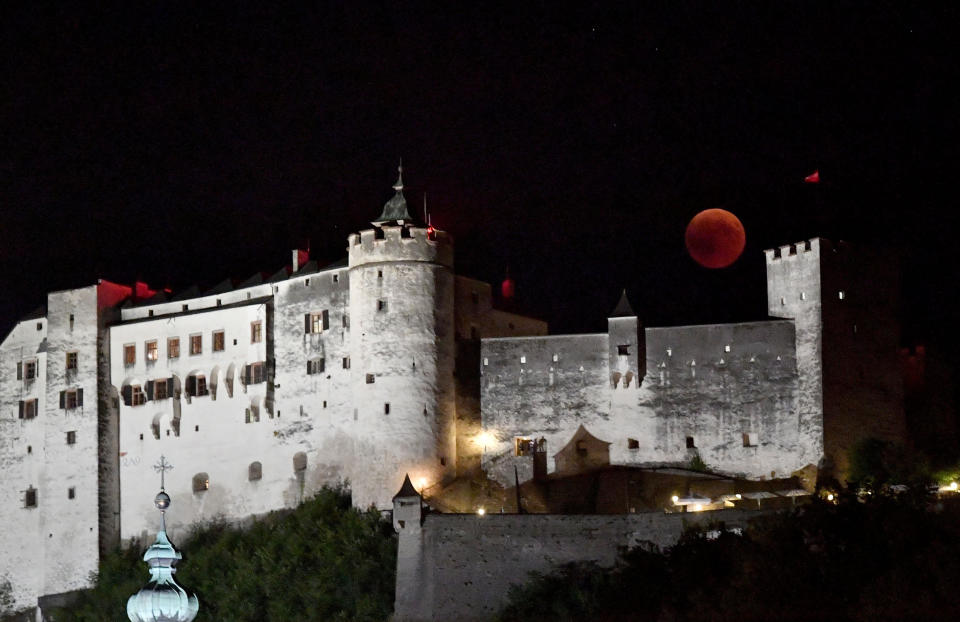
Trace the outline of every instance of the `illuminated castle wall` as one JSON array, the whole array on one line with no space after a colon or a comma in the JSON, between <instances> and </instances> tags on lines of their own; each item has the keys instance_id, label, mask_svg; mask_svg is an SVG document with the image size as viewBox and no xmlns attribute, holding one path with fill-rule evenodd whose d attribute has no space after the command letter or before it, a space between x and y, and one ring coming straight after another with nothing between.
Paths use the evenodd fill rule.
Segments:
<instances>
[{"instance_id":1,"label":"illuminated castle wall","mask_svg":"<svg viewBox=\"0 0 960 622\"><path fill-rule=\"evenodd\" d=\"M324 484L349 480L356 505L386 508L408 472L420 489L478 472L481 463L491 478L510 485L515 464L524 480L532 476L530 458L517 455L518 439L545 437L550 455L569 443L580 424L610 446L609 461L616 464L686 463L696 453L713 468L758 477L782 476L826 458L842 466L843 452L860 435L897 436L903 428L895 361L892 286L866 278L853 253L817 240L767 252L770 322L645 329L623 300L603 334L547 337L545 322L493 309L490 285L454 274L453 240L444 232L411 223L398 181L397 192L373 226L348 236L346 261L320 269L295 253L291 269L172 297L106 283L48 295L46 311L21 320L0 345L0 515L0 582L10 581L18 606L32 606L38 598L85 587L99 549L155 530L154 511L142 489L161 453L175 466L166 479L173 502L167 525L174 536L196 521L218 517L237 519L295 505Z\"/></svg>"}]
</instances>

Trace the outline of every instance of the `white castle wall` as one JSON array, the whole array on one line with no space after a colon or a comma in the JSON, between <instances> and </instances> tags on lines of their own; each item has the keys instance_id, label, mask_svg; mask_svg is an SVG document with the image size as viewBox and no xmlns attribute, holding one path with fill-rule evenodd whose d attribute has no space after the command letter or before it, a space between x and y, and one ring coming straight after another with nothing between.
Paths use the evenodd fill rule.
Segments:
<instances>
[{"instance_id":1,"label":"white castle wall","mask_svg":"<svg viewBox=\"0 0 960 622\"><path fill-rule=\"evenodd\" d=\"M647 374L640 387L613 386L609 361L611 345L606 334L482 340L482 403L483 429L489 439L482 463L489 474L503 484L513 484L515 464L523 480L533 475L530 457L515 457L515 438L545 438L550 458L570 441L581 423L599 439L611 442L610 459L613 464L687 463L695 452L712 468L757 478L784 476L820 459L822 442L797 414L798 383L792 322L774 321L737 324L645 329ZM744 434L755 434L756 446L744 446ZM686 437L693 437L696 449L687 449ZM637 440L638 448L630 449L628 439ZM548 458L548 472L554 471L553 460Z\"/></svg>"}]
</instances>

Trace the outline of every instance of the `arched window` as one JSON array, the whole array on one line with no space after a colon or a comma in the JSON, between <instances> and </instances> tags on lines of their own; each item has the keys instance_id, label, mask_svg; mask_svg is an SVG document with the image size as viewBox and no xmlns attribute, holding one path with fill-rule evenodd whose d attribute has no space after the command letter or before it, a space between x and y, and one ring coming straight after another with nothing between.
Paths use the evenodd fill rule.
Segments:
<instances>
[{"instance_id":1,"label":"arched window","mask_svg":"<svg viewBox=\"0 0 960 622\"><path fill-rule=\"evenodd\" d=\"M208 473L202 472L194 475L192 481L193 492L196 493L204 492L208 490L210 486Z\"/></svg>"},{"instance_id":2,"label":"arched window","mask_svg":"<svg viewBox=\"0 0 960 622\"><path fill-rule=\"evenodd\" d=\"M248 468L248 481L257 481L262 479L262 466L259 461L251 462Z\"/></svg>"},{"instance_id":3,"label":"arched window","mask_svg":"<svg viewBox=\"0 0 960 622\"><path fill-rule=\"evenodd\" d=\"M294 472L299 474L304 472L307 468L307 455L303 452L299 452L294 455L293 460L293 464Z\"/></svg>"}]
</instances>

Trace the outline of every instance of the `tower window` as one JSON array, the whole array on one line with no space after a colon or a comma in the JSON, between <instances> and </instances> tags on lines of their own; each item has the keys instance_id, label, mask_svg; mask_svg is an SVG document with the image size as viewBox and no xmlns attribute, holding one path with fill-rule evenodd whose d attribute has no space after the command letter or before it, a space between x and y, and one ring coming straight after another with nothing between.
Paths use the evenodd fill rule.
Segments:
<instances>
[{"instance_id":1,"label":"tower window","mask_svg":"<svg viewBox=\"0 0 960 622\"><path fill-rule=\"evenodd\" d=\"M307 469L307 455L303 452L297 452L293 458L293 466L295 473L304 473Z\"/></svg>"},{"instance_id":2,"label":"tower window","mask_svg":"<svg viewBox=\"0 0 960 622\"><path fill-rule=\"evenodd\" d=\"M262 479L262 464L258 461L256 461L251 463L248 467L248 481L258 481Z\"/></svg>"},{"instance_id":3,"label":"tower window","mask_svg":"<svg viewBox=\"0 0 960 622\"><path fill-rule=\"evenodd\" d=\"M60 407L66 409L74 409L82 405L82 389L74 389L70 390L65 390L60 392Z\"/></svg>"},{"instance_id":4,"label":"tower window","mask_svg":"<svg viewBox=\"0 0 960 622\"><path fill-rule=\"evenodd\" d=\"M308 361L307 364L307 374L310 375L317 374L321 373L325 371L325 358L316 358Z\"/></svg>"},{"instance_id":5,"label":"tower window","mask_svg":"<svg viewBox=\"0 0 960 622\"><path fill-rule=\"evenodd\" d=\"M696 448L695 442L694 441L694 437L690 436L686 436L686 448Z\"/></svg>"},{"instance_id":6,"label":"tower window","mask_svg":"<svg viewBox=\"0 0 960 622\"><path fill-rule=\"evenodd\" d=\"M378 300L377 303L377 310L380 311L385 311L387 308L387 301L383 300Z\"/></svg>"},{"instance_id":7,"label":"tower window","mask_svg":"<svg viewBox=\"0 0 960 622\"><path fill-rule=\"evenodd\" d=\"M728 344L724 346L724 352L728 353L731 352L731 346Z\"/></svg>"},{"instance_id":8,"label":"tower window","mask_svg":"<svg viewBox=\"0 0 960 622\"><path fill-rule=\"evenodd\" d=\"M801 292L800 295L800 299L802 300L806 300L806 294L805 292Z\"/></svg>"},{"instance_id":9,"label":"tower window","mask_svg":"<svg viewBox=\"0 0 960 622\"><path fill-rule=\"evenodd\" d=\"M629 355L629 345L618 345L617 347L619 357L620 356L624 356Z\"/></svg>"},{"instance_id":10,"label":"tower window","mask_svg":"<svg viewBox=\"0 0 960 622\"><path fill-rule=\"evenodd\" d=\"M76 371L78 367L78 353L75 351L71 352L66 352L66 369L69 371Z\"/></svg>"},{"instance_id":11,"label":"tower window","mask_svg":"<svg viewBox=\"0 0 960 622\"><path fill-rule=\"evenodd\" d=\"M631 450L638 450L639 448L639 441L635 439L629 438L628 439L628 449Z\"/></svg>"},{"instance_id":12,"label":"tower window","mask_svg":"<svg viewBox=\"0 0 960 622\"><path fill-rule=\"evenodd\" d=\"M172 359L175 358L179 358L180 354L180 347L179 338L173 337L175 338L168 338L167 347L168 354L168 358Z\"/></svg>"},{"instance_id":13,"label":"tower window","mask_svg":"<svg viewBox=\"0 0 960 622\"><path fill-rule=\"evenodd\" d=\"M262 321L255 321L251 323L251 335L250 339L251 343L258 343L262 342Z\"/></svg>"},{"instance_id":14,"label":"tower window","mask_svg":"<svg viewBox=\"0 0 960 622\"><path fill-rule=\"evenodd\" d=\"M213 342L212 347L213 351L217 352L225 350L225 334L223 330L213 331Z\"/></svg>"},{"instance_id":15,"label":"tower window","mask_svg":"<svg viewBox=\"0 0 960 622\"><path fill-rule=\"evenodd\" d=\"M202 335L198 334L196 335L191 335L189 339L190 339L190 355L197 355L202 353Z\"/></svg>"},{"instance_id":16,"label":"tower window","mask_svg":"<svg viewBox=\"0 0 960 622\"><path fill-rule=\"evenodd\" d=\"M389 415L390 413L390 403L385 403L384 406L384 413L385 415Z\"/></svg>"},{"instance_id":17,"label":"tower window","mask_svg":"<svg viewBox=\"0 0 960 622\"><path fill-rule=\"evenodd\" d=\"M488 366L489 364L489 360L486 356L483 360L483 364L484 366Z\"/></svg>"},{"instance_id":18,"label":"tower window","mask_svg":"<svg viewBox=\"0 0 960 622\"><path fill-rule=\"evenodd\" d=\"M554 355L553 353L552 360L554 362L558 362L559 358L559 355L555 353Z\"/></svg>"},{"instance_id":19,"label":"tower window","mask_svg":"<svg viewBox=\"0 0 960 622\"><path fill-rule=\"evenodd\" d=\"M68 445L72 445L76 443L76 431L68 431L66 434L66 442Z\"/></svg>"},{"instance_id":20,"label":"tower window","mask_svg":"<svg viewBox=\"0 0 960 622\"><path fill-rule=\"evenodd\" d=\"M845 291L841 290L838 292L838 296L839 300L844 300L845 298Z\"/></svg>"},{"instance_id":21,"label":"tower window","mask_svg":"<svg viewBox=\"0 0 960 622\"><path fill-rule=\"evenodd\" d=\"M742 435L743 443L743 447L757 447L758 443L757 433L745 433Z\"/></svg>"},{"instance_id":22,"label":"tower window","mask_svg":"<svg viewBox=\"0 0 960 622\"><path fill-rule=\"evenodd\" d=\"M146 341L145 346L146 360L149 362L154 362L158 360L158 344L156 340Z\"/></svg>"},{"instance_id":23,"label":"tower window","mask_svg":"<svg viewBox=\"0 0 960 622\"><path fill-rule=\"evenodd\" d=\"M343 357L342 362L342 368L345 369L350 369L350 357Z\"/></svg>"},{"instance_id":24,"label":"tower window","mask_svg":"<svg viewBox=\"0 0 960 622\"><path fill-rule=\"evenodd\" d=\"M332 279L334 283L338 283L339 281L339 276L338 274L334 274L332 277Z\"/></svg>"},{"instance_id":25,"label":"tower window","mask_svg":"<svg viewBox=\"0 0 960 622\"><path fill-rule=\"evenodd\" d=\"M74 323L75 319L74 314L69 314L69 329L72 331L74 327Z\"/></svg>"},{"instance_id":26,"label":"tower window","mask_svg":"<svg viewBox=\"0 0 960 622\"><path fill-rule=\"evenodd\" d=\"M31 419L36 417L38 410L38 401L36 397L32 399L24 400L19 402L19 419Z\"/></svg>"},{"instance_id":27,"label":"tower window","mask_svg":"<svg viewBox=\"0 0 960 622\"><path fill-rule=\"evenodd\" d=\"M68 499L75 499L75 487L69 487L68 490Z\"/></svg>"},{"instance_id":28,"label":"tower window","mask_svg":"<svg viewBox=\"0 0 960 622\"><path fill-rule=\"evenodd\" d=\"M366 383L369 384L373 384L375 381L375 375L371 373L367 373L366 376Z\"/></svg>"},{"instance_id":29,"label":"tower window","mask_svg":"<svg viewBox=\"0 0 960 622\"><path fill-rule=\"evenodd\" d=\"M780 300L780 302L781 306L785 306L786 302L785 297L781 297Z\"/></svg>"},{"instance_id":30,"label":"tower window","mask_svg":"<svg viewBox=\"0 0 960 622\"><path fill-rule=\"evenodd\" d=\"M382 279L383 277L383 272L382 270L378 270L377 275L378 279Z\"/></svg>"},{"instance_id":31,"label":"tower window","mask_svg":"<svg viewBox=\"0 0 960 622\"><path fill-rule=\"evenodd\" d=\"M31 486L25 492L24 503L24 507L28 508L32 508L37 507L38 503L37 498L37 490Z\"/></svg>"},{"instance_id":32,"label":"tower window","mask_svg":"<svg viewBox=\"0 0 960 622\"><path fill-rule=\"evenodd\" d=\"M520 363L522 364L526 364L526 358L525 356L521 356L520 359Z\"/></svg>"},{"instance_id":33,"label":"tower window","mask_svg":"<svg viewBox=\"0 0 960 622\"><path fill-rule=\"evenodd\" d=\"M128 344L124 346L124 365L128 367L135 365L136 361L136 348L135 344Z\"/></svg>"}]
</instances>

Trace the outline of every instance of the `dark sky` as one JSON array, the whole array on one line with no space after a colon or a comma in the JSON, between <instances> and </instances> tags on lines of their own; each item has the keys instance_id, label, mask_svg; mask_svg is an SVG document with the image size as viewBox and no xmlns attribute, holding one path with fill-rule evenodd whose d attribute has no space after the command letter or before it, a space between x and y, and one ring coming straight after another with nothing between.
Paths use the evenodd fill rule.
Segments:
<instances>
[{"instance_id":1,"label":"dark sky","mask_svg":"<svg viewBox=\"0 0 960 622\"><path fill-rule=\"evenodd\" d=\"M410 6L301 8L293 12L163 1L119 13L26 4L0 21L3 95L0 119L0 256L3 278L0 329L43 302L46 291L94 283L98 277L126 283L138 278L177 289L278 268L289 261L289 249L310 240L314 257L331 262L345 255L346 235L378 215L403 157L408 202L419 207L425 191L434 221L456 238L458 272L499 283L508 263L524 307L549 320L554 332L601 330L623 286L647 325L744 320L765 317L763 248L819 235L884 246L907 257L907 340L940 339L955 279L957 88L956 38L960 16L956 3L674 2L596 3L560 13L553 2L523 2L503 12L471 2L423 9ZM748 233L745 255L729 270L712 271L697 267L683 251L683 229L695 212L721 206L738 214ZM817 168L825 182L816 187L801 180Z\"/></svg>"}]
</instances>

